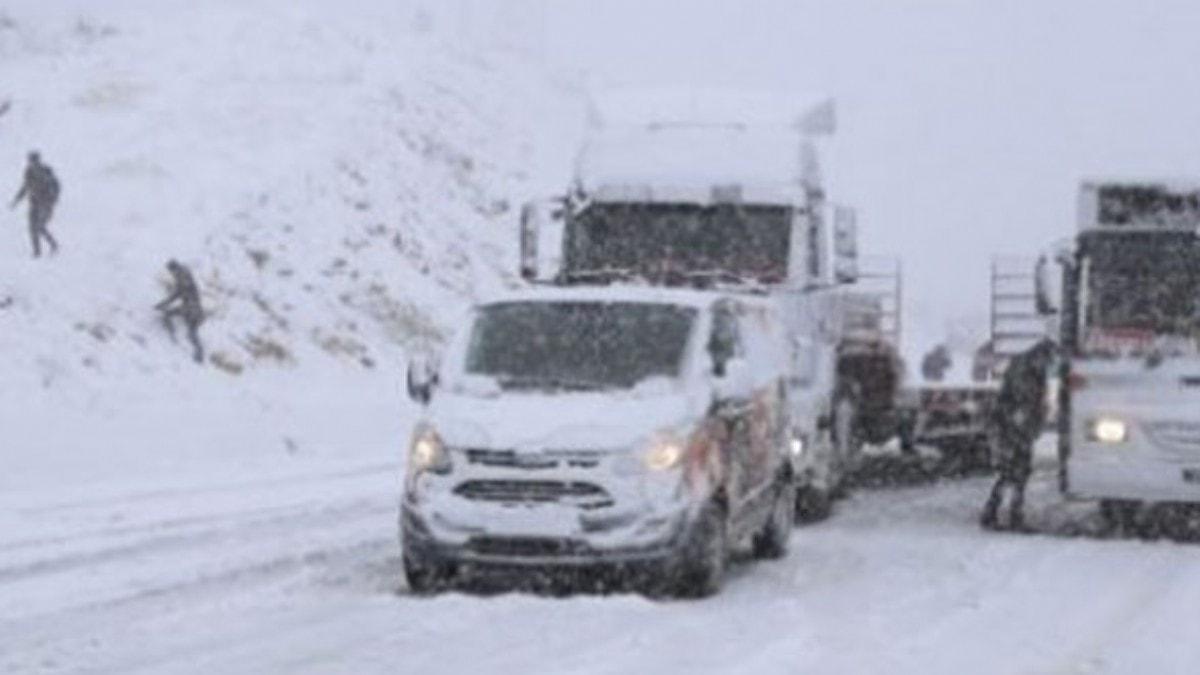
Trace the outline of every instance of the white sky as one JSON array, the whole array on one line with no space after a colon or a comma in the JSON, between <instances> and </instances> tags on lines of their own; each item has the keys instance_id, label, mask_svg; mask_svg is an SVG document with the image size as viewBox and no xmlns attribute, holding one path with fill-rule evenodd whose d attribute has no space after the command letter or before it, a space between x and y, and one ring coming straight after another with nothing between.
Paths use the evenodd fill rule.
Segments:
<instances>
[{"instance_id":1,"label":"white sky","mask_svg":"<svg viewBox=\"0 0 1200 675\"><path fill-rule=\"evenodd\" d=\"M545 53L553 65L586 71L594 84L658 84L735 85L827 92L839 97L841 130L826 159L833 198L859 206L862 246L870 252L898 252L905 261L909 318L937 331L944 317L987 312L987 264L992 253L1030 253L1073 231L1075 187L1081 175L1200 175L1200 2L1060 2L742 1L567 0L547 3Z\"/></svg>"}]
</instances>

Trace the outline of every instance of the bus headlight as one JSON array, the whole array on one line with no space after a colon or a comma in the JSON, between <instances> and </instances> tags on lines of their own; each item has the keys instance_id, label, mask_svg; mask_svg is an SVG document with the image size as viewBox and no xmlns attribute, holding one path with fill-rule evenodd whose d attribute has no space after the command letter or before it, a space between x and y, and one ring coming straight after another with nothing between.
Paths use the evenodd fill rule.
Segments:
<instances>
[{"instance_id":1,"label":"bus headlight","mask_svg":"<svg viewBox=\"0 0 1200 675\"><path fill-rule=\"evenodd\" d=\"M1126 422L1114 417L1100 417L1090 421L1088 428L1088 437L1090 441L1108 444L1117 444L1125 442L1128 437L1128 426Z\"/></svg>"}]
</instances>

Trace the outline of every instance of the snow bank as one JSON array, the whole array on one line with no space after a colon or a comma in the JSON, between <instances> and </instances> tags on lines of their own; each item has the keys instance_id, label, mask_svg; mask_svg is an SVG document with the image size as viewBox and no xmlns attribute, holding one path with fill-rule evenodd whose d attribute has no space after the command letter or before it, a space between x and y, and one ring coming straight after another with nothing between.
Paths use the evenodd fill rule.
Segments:
<instances>
[{"instance_id":1,"label":"snow bank","mask_svg":"<svg viewBox=\"0 0 1200 675\"><path fill-rule=\"evenodd\" d=\"M0 457L13 470L0 483L62 463L91 467L159 459L254 454L350 453L358 429L374 453L394 437L405 348L441 338L460 305L483 289L511 284L515 267L515 201L528 193L526 167L541 115L562 117L560 92L550 89L540 71L513 54L473 51L430 33L410 4L350 4L337 10L279 0L247 4L225 1L200 4L140 1L19 6L0 16L0 100L11 104L0 118L0 184L17 190L26 152L36 147L62 180L63 195L51 227L64 249L50 260L30 261L23 211L5 215L0 237L0 408L7 436ZM169 341L151 308L164 292L167 259L178 258L196 272L209 318L202 331L211 357L205 369L190 363L186 346Z\"/></svg>"}]
</instances>

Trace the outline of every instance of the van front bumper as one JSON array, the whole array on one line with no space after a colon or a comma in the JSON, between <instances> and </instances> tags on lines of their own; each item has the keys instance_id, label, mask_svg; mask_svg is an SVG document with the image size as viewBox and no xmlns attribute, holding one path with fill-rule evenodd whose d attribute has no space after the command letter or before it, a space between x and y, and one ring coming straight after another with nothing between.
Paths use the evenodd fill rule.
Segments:
<instances>
[{"instance_id":1,"label":"van front bumper","mask_svg":"<svg viewBox=\"0 0 1200 675\"><path fill-rule=\"evenodd\" d=\"M550 514L510 513L493 520L478 512L469 517L448 518L445 514L406 503L401 507L400 524L402 544L406 555L424 560L448 564L487 566L562 567L651 563L672 559L689 532L695 511L689 505L666 512L658 511L641 514L598 514L593 518L572 518L570 512ZM515 509L496 506L496 511L511 511ZM572 520L580 524L571 527Z\"/></svg>"}]
</instances>

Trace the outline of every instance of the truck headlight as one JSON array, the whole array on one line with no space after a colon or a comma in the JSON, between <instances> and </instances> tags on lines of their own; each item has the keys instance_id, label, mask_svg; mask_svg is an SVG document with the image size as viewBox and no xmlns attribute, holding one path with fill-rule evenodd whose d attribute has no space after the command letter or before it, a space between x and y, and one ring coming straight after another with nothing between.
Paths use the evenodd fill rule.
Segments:
<instances>
[{"instance_id":1,"label":"truck headlight","mask_svg":"<svg viewBox=\"0 0 1200 675\"><path fill-rule=\"evenodd\" d=\"M1125 442L1128 436L1128 426L1125 421L1114 417L1100 417L1090 421L1088 428L1088 437L1091 441L1108 444L1117 444Z\"/></svg>"},{"instance_id":2,"label":"truck headlight","mask_svg":"<svg viewBox=\"0 0 1200 675\"><path fill-rule=\"evenodd\" d=\"M660 436L653 439L643 455L643 462L645 467L653 471L664 471L672 469L681 464L686 451L684 444L678 439L671 436Z\"/></svg>"},{"instance_id":3,"label":"truck headlight","mask_svg":"<svg viewBox=\"0 0 1200 675\"><path fill-rule=\"evenodd\" d=\"M408 467L410 474L414 476L426 472L445 474L451 470L451 463L449 455L437 433L430 427L426 426L417 429L413 437L409 451Z\"/></svg>"}]
</instances>

